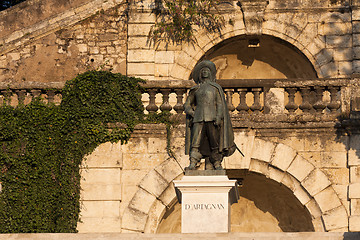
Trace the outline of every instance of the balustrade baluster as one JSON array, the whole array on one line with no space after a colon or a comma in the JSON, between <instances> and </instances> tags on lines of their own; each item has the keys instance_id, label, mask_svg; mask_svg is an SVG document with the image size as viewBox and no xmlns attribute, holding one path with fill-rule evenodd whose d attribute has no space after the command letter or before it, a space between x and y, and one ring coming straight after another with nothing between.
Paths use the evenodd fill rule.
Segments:
<instances>
[{"instance_id":1,"label":"balustrade baluster","mask_svg":"<svg viewBox=\"0 0 360 240\"><path fill-rule=\"evenodd\" d=\"M25 98L26 92L26 90L16 90L15 92L17 96L18 100L18 105L24 105Z\"/></svg>"},{"instance_id":2,"label":"balustrade baluster","mask_svg":"<svg viewBox=\"0 0 360 240\"><path fill-rule=\"evenodd\" d=\"M149 95L149 104L146 108L147 111L150 112L155 112L159 109L158 108L155 103L155 99L157 92L157 90L155 89L148 89L148 91L147 91Z\"/></svg>"},{"instance_id":3,"label":"balustrade baluster","mask_svg":"<svg viewBox=\"0 0 360 240\"><path fill-rule=\"evenodd\" d=\"M316 96L316 102L313 106L313 107L316 111L317 113L321 113L326 107L326 106L323 101L323 94L324 88L322 87L317 87L315 88Z\"/></svg>"},{"instance_id":4,"label":"balustrade baluster","mask_svg":"<svg viewBox=\"0 0 360 240\"><path fill-rule=\"evenodd\" d=\"M285 88L286 92L288 92L288 98L289 100L285 107L288 111L290 113L294 113L295 111L298 107L297 103L296 105L295 102L295 94L297 91L297 89L295 88Z\"/></svg>"},{"instance_id":5,"label":"balustrade baluster","mask_svg":"<svg viewBox=\"0 0 360 240\"><path fill-rule=\"evenodd\" d=\"M252 106L249 108L255 113L260 113L260 112L262 109L262 107L260 103L260 93L262 90L262 88L253 88L251 89L254 95L254 102Z\"/></svg>"},{"instance_id":6,"label":"balustrade baluster","mask_svg":"<svg viewBox=\"0 0 360 240\"><path fill-rule=\"evenodd\" d=\"M309 101L310 89L306 87L302 88L300 88L300 90L302 98L302 102L299 106L299 107L302 111L307 113L308 111L309 113L312 108L312 106Z\"/></svg>"},{"instance_id":7,"label":"balustrade baluster","mask_svg":"<svg viewBox=\"0 0 360 240\"><path fill-rule=\"evenodd\" d=\"M232 112L236 109L235 108L232 102L233 90L234 89L225 89L226 97L227 102L228 110Z\"/></svg>"},{"instance_id":8,"label":"balustrade baluster","mask_svg":"<svg viewBox=\"0 0 360 240\"><path fill-rule=\"evenodd\" d=\"M238 113L245 114L249 109L249 108L246 103L246 99L247 89L243 88L237 90L239 94L239 98L240 100L239 105L235 108L240 112Z\"/></svg>"},{"instance_id":9,"label":"balustrade baluster","mask_svg":"<svg viewBox=\"0 0 360 240\"><path fill-rule=\"evenodd\" d=\"M163 96L163 102L161 106L160 105L160 110L163 111L169 111L173 108L172 107L169 103L169 95L171 91L170 89L162 89L160 90Z\"/></svg>"},{"instance_id":10,"label":"balustrade baluster","mask_svg":"<svg viewBox=\"0 0 360 240\"><path fill-rule=\"evenodd\" d=\"M327 108L331 110L331 112L335 112L340 108L341 104L336 100L338 91L339 91L339 87L329 87L330 97L331 98L330 102L327 106Z\"/></svg>"},{"instance_id":11,"label":"balustrade baluster","mask_svg":"<svg viewBox=\"0 0 360 240\"><path fill-rule=\"evenodd\" d=\"M32 100L34 100L34 98L36 98L40 96L41 94L41 90L37 89L33 89L30 91L32 96Z\"/></svg>"},{"instance_id":12,"label":"balustrade baluster","mask_svg":"<svg viewBox=\"0 0 360 240\"><path fill-rule=\"evenodd\" d=\"M55 91L56 90L47 90L47 97L48 103L54 103Z\"/></svg>"},{"instance_id":13,"label":"balustrade baluster","mask_svg":"<svg viewBox=\"0 0 360 240\"><path fill-rule=\"evenodd\" d=\"M184 111L183 100L183 94L185 93L185 89L175 89L176 97L177 98L177 102L175 106L172 108L179 114L180 114Z\"/></svg>"},{"instance_id":14,"label":"balustrade baluster","mask_svg":"<svg viewBox=\"0 0 360 240\"><path fill-rule=\"evenodd\" d=\"M12 91L9 89L5 90L2 90L1 92L4 98L3 100L3 104L6 105L10 106L11 102Z\"/></svg>"}]
</instances>

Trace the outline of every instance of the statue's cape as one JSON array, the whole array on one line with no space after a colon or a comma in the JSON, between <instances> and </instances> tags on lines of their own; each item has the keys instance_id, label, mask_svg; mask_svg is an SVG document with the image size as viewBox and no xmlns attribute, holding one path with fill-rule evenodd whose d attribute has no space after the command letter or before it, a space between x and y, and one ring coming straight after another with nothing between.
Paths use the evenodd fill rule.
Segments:
<instances>
[{"instance_id":1,"label":"statue's cape","mask_svg":"<svg viewBox=\"0 0 360 240\"><path fill-rule=\"evenodd\" d=\"M215 82L210 82L211 85L217 89L221 97L224 110L223 113L223 120L220 126L220 136L219 151L225 156L229 156L233 154L236 148L234 141L234 137L233 130L229 113L224 93L220 85ZM190 115L186 115L186 121L185 144L185 154L189 156L191 146L191 142L192 138L191 133L192 118ZM204 157L210 155L210 148L208 144L201 143L200 151ZM198 84L190 89L189 94L194 94L199 87ZM194 106L193 107L194 110Z\"/></svg>"}]
</instances>

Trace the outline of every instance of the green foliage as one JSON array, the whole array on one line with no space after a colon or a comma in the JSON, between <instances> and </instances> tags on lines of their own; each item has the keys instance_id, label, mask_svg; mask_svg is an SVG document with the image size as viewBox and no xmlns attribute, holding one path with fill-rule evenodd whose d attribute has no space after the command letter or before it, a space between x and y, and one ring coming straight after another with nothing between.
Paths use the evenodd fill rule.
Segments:
<instances>
[{"instance_id":1,"label":"green foliage","mask_svg":"<svg viewBox=\"0 0 360 240\"><path fill-rule=\"evenodd\" d=\"M216 0L154 0L157 3L155 13L157 16L157 21L150 32L150 36L155 42L164 41L168 41L170 40L176 43L189 42L195 42L194 33L198 27L211 32L219 32L224 24L224 19L219 13L217 7L220 1Z\"/></svg>"},{"instance_id":2,"label":"green foliage","mask_svg":"<svg viewBox=\"0 0 360 240\"><path fill-rule=\"evenodd\" d=\"M44 104L39 98L28 105L15 107L6 106L0 107L0 181L3 187L0 197L0 233L47 232L75 232L79 216L80 175L79 170L84 155L91 153L99 144L109 141L113 142L120 141L124 144L128 139L136 124L140 122L149 121L168 122L168 117L155 115L145 120L141 99L139 82L143 80L103 71L89 71L68 82L63 90L63 100L59 106Z\"/></svg>"}]
</instances>

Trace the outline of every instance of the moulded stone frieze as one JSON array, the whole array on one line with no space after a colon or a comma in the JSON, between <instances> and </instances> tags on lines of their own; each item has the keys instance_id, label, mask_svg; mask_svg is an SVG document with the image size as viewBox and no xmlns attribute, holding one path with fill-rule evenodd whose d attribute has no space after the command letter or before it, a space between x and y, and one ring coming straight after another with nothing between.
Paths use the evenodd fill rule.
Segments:
<instances>
[{"instance_id":1,"label":"moulded stone frieze","mask_svg":"<svg viewBox=\"0 0 360 240\"><path fill-rule=\"evenodd\" d=\"M314 196L314 197L320 208L323 213L340 206L341 204L341 203L336 193L332 187L333 186L329 186L329 187L323 190Z\"/></svg>"},{"instance_id":2,"label":"moulded stone frieze","mask_svg":"<svg viewBox=\"0 0 360 240\"><path fill-rule=\"evenodd\" d=\"M296 156L297 154L295 150L286 145L279 143L275 148L273 156L272 155L271 165L273 165L284 171L288 168Z\"/></svg>"},{"instance_id":3,"label":"moulded stone frieze","mask_svg":"<svg viewBox=\"0 0 360 240\"><path fill-rule=\"evenodd\" d=\"M145 213L138 210L133 209L128 207L129 208L126 208L122 217L121 225L122 231L123 232L124 232L123 229L136 231L140 231L140 232L144 231L148 216L149 215Z\"/></svg>"},{"instance_id":4,"label":"moulded stone frieze","mask_svg":"<svg viewBox=\"0 0 360 240\"><path fill-rule=\"evenodd\" d=\"M312 199L307 203L305 205L306 209L307 208L311 215L313 219L315 219L321 217L322 213L321 214L321 210L319 206L315 200L313 199Z\"/></svg>"},{"instance_id":5,"label":"moulded stone frieze","mask_svg":"<svg viewBox=\"0 0 360 240\"><path fill-rule=\"evenodd\" d=\"M297 155L294 160L291 164L287 170L287 172L288 172L296 178L300 182L305 179L305 177L309 175L311 171L315 170L314 169L314 166L300 155Z\"/></svg>"},{"instance_id":6,"label":"moulded stone frieze","mask_svg":"<svg viewBox=\"0 0 360 240\"><path fill-rule=\"evenodd\" d=\"M181 168L179 164L176 160L172 158L169 158L154 169L169 183L175 178L182 173L183 173L183 169Z\"/></svg>"},{"instance_id":7,"label":"moulded stone frieze","mask_svg":"<svg viewBox=\"0 0 360 240\"><path fill-rule=\"evenodd\" d=\"M159 197L161 194L167 187L169 183L155 170L151 170L142 180L139 185L140 187L144 189L148 192L152 194L156 197Z\"/></svg>"},{"instance_id":8,"label":"moulded stone frieze","mask_svg":"<svg viewBox=\"0 0 360 240\"><path fill-rule=\"evenodd\" d=\"M148 192L141 188L139 188L129 203L129 208L137 210L144 213L148 213L152 205L156 199L156 197Z\"/></svg>"},{"instance_id":9,"label":"moulded stone frieze","mask_svg":"<svg viewBox=\"0 0 360 240\"><path fill-rule=\"evenodd\" d=\"M254 143L253 152L252 150L251 157L259 160L270 163L271 157L275 148L275 144L273 142L267 141L257 138L255 138ZM260 150L261 148L261 152Z\"/></svg>"},{"instance_id":10,"label":"moulded stone frieze","mask_svg":"<svg viewBox=\"0 0 360 240\"><path fill-rule=\"evenodd\" d=\"M311 196L313 196L321 191L330 185L331 183L325 174L319 169L314 169L301 183L304 188L308 191Z\"/></svg>"},{"instance_id":11,"label":"moulded stone frieze","mask_svg":"<svg viewBox=\"0 0 360 240\"><path fill-rule=\"evenodd\" d=\"M264 13L266 8L269 3L268 1L264 0L251 1L249 0L243 0L239 1L242 12L244 16L244 22L247 34L248 35L261 35L262 31L262 24L264 21Z\"/></svg>"},{"instance_id":12,"label":"moulded stone frieze","mask_svg":"<svg viewBox=\"0 0 360 240\"><path fill-rule=\"evenodd\" d=\"M325 227L327 231L334 230L346 227L348 227L348 216L344 207L342 206L339 207L334 209L333 209L323 214L322 217L325 224Z\"/></svg>"}]
</instances>

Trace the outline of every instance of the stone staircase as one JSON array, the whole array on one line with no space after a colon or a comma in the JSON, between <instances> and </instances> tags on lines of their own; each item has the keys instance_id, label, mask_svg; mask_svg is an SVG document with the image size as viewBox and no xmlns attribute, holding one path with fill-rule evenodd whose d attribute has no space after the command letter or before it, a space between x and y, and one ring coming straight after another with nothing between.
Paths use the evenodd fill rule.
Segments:
<instances>
[{"instance_id":1,"label":"stone staircase","mask_svg":"<svg viewBox=\"0 0 360 240\"><path fill-rule=\"evenodd\" d=\"M85 233L83 234L79 233L75 234L65 233L51 233L29 234L0 234L0 240L66 240L139 240L193 240L197 239L224 240L230 239L235 240L305 240L360 240L360 232L347 232L319 233L321 232L313 233L307 233L301 232L303 233L223 233L201 234L164 234L120 233Z\"/></svg>"}]
</instances>

